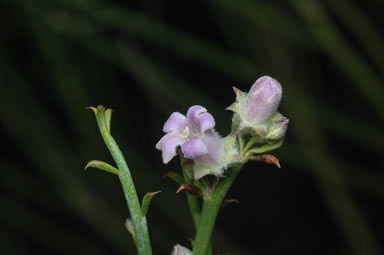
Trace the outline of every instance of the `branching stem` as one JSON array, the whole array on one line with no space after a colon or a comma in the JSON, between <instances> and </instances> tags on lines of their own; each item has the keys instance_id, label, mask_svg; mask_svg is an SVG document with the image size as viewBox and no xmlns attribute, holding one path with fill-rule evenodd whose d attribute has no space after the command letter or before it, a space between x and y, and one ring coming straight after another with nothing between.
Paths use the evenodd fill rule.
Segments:
<instances>
[{"instance_id":1,"label":"branching stem","mask_svg":"<svg viewBox=\"0 0 384 255\"><path fill-rule=\"evenodd\" d=\"M196 236L193 249L193 254L200 255L207 253L212 233L217 216L220 209L223 201L229 189L232 185L236 177L240 171L244 163L238 163L231 168L228 175L224 178L222 178L216 187L212 195L204 198L202 212L200 217L199 226Z\"/></svg>"},{"instance_id":2,"label":"branching stem","mask_svg":"<svg viewBox=\"0 0 384 255\"><path fill-rule=\"evenodd\" d=\"M97 108L91 108L95 113L98 125L102 136L104 141L117 165L120 171L119 178L121 182L124 193L128 206L131 218L134 228L137 250L139 255L152 255L151 247L147 225L146 217L142 213L140 204L133 181L130 171L122 153L113 137L112 137L110 133L109 126L110 117L105 118L105 114L104 107L99 105Z\"/></svg>"}]
</instances>

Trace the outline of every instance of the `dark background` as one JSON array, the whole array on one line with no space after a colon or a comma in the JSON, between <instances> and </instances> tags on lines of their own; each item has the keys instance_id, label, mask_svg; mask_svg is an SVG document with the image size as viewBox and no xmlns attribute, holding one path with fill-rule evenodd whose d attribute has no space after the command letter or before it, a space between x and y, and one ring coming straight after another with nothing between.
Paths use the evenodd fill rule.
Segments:
<instances>
[{"instance_id":1,"label":"dark background","mask_svg":"<svg viewBox=\"0 0 384 255\"><path fill-rule=\"evenodd\" d=\"M0 168L0 254L134 254L136 250L124 225L128 212L119 181L116 177L94 169L82 170L87 161L96 159L113 162L99 134L94 116L86 107L101 104L114 109L112 121L112 133L126 156L140 197L148 191L163 190L152 202L148 215L149 226L154 254L169 254L174 244L179 243L189 247L189 238L195 235L184 194L174 194L178 186L162 176L168 171L179 171L177 159L164 166L161 161L161 153L153 147L161 137L163 123L173 111L185 112L192 104L204 105L216 119L216 128L223 136L229 133L232 114L224 109L236 99L231 86L247 91L258 77L267 74L279 80L285 93L279 110L290 119L285 145L273 153L280 158L282 169L259 163L248 163L227 196L240 200L239 204L226 207L219 216L213 237L215 254L384 254L384 173L384 124L384 70L383 1L371 0L357 2L348 0L234 1L227 0L193 1L0 0L0 126L1 143Z\"/></svg>"}]
</instances>

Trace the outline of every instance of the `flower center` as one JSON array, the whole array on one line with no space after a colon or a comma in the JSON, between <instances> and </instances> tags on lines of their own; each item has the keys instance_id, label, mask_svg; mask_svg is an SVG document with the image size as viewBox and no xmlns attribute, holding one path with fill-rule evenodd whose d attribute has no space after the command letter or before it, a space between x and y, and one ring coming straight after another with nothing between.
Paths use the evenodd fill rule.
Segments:
<instances>
[{"instance_id":1,"label":"flower center","mask_svg":"<svg viewBox=\"0 0 384 255\"><path fill-rule=\"evenodd\" d=\"M190 129L187 127L186 126L183 132L183 138L185 141L194 139L202 136L203 135L199 132L197 132L192 134L190 133Z\"/></svg>"},{"instance_id":2,"label":"flower center","mask_svg":"<svg viewBox=\"0 0 384 255\"><path fill-rule=\"evenodd\" d=\"M183 133L183 137L186 141L189 136L189 128L187 127L186 126Z\"/></svg>"}]
</instances>

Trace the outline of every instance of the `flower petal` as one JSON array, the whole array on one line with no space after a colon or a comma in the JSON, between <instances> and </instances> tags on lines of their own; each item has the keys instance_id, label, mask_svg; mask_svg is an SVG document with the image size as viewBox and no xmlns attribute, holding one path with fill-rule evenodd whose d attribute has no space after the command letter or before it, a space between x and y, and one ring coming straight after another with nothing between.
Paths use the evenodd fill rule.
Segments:
<instances>
[{"instance_id":1,"label":"flower petal","mask_svg":"<svg viewBox=\"0 0 384 255\"><path fill-rule=\"evenodd\" d=\"M215 124L215 121L213 117L210 113L206 112L207 113L203 113L198 117L198 121L200 129L200 130L202 133L209 129L210 129L214 128Z\"/></svg>"},{"instance_id":2,"label":"flower petal","mask_svg":"<svg viewBox=\"0 0 384 255\"><path fill-rule=\"evenodd\" d=\"M222 156L223 152L224 154L223 143L222 138L213 130L207 130L201 138L203 142L207 147L208 151L208 155L212 163L217 162L219 161Z\"/></svg>"},{"instance_id":3,"label":"flower petal","mask_svg":"<svg viewBox=\"0 0 384 255\"><path fill-rule=\"evenodd\" d=\"M178 112L173 112L175 113L172 113L164 125L163 129L164 130L162 131L167 133L173 131L180 133L182 133L184 130L186 126L187 121L186 117L182 114Z\"/></svg>"},{"instance_id":4,"label":"flower petal","mask_svg":"<svg viewBox=\"0 0 384 255\"><path fill-rule=\"evenodd\" d=\"M181 148L183 153L186 158L194 158L199 156L204 155L208 153L208 149L204 142L199 138L198 138L191 140L183 144L182 144Z\"/></svg>"},{"instance_id":5,"label":"flower petal","mask_svg":"<svg viewBox=\"0 0 384 255\"><path fill-rule=\"evenodd\" d=\"M189 108L187 114L187 119L192 122L197 124L198 122L198 118L200 114L207 112L207 109L199 105L194 105Z\"/></svg>"},{"instance_id":6,"label":"flower petal","mask_svg":"<svg viewBox=\"0 0 384 255\"><path fill-rule=\"evenodd\" d=\"M178 135L173 133L169 133L162 137L160 141L156 144L156 148L162 151L163 164L164 163L168 163L176 154L176 148L183 143L183 139Z\"/></svg>"},{"instance_id":7,"label":"flower petal","mask_svg":"<svg viewBox=\"0 0 384 255\"><path fill-rule=\"evenodd\" d=\"M258 79L251 88L247 96L245 103L245 116L250 123L256 123L260 124L265 122L276 112L281 100L282 96L282 88L280 83L276 80L268 76L263 76Z\"/></svg>"}]
</instances>

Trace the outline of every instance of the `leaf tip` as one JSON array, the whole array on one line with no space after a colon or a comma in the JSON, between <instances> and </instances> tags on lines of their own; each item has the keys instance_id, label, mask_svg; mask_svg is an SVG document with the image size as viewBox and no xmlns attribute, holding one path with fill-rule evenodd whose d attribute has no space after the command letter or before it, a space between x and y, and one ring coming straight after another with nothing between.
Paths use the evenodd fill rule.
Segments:
<instances>
[{"instance_id":1,"label":"leaf tip","mask_svg":"<svg viewBox=\"0 0 384 255\"><path fill-rule=\"evenodd\" d=\"M162 191L160 189L159 191L151 192L148 193L148 196L152 198L153 197Z\"/></svg>"},{"instance_id":2,"label":"leaf tip","mask_svg":"<svg viewBox=\"0 0 384 255\"><path fill-rule=\"evenodd\" d=\"M88 170L86 169L89 168L93 163L93 161L94 160L90 161L85 165L84 170Z\"/></svg>"},{"instance_id":3,"label":"leaf tip","mask_svg":"<svg viewBox=\"0 0 384 255\"><path fill-rule=\"evenodd\" d=\"M90 106L85 108L87 109L85 110L91 110L96 114L97 113L97 109L95 107Z\"/></svg>"}]
</instances>

